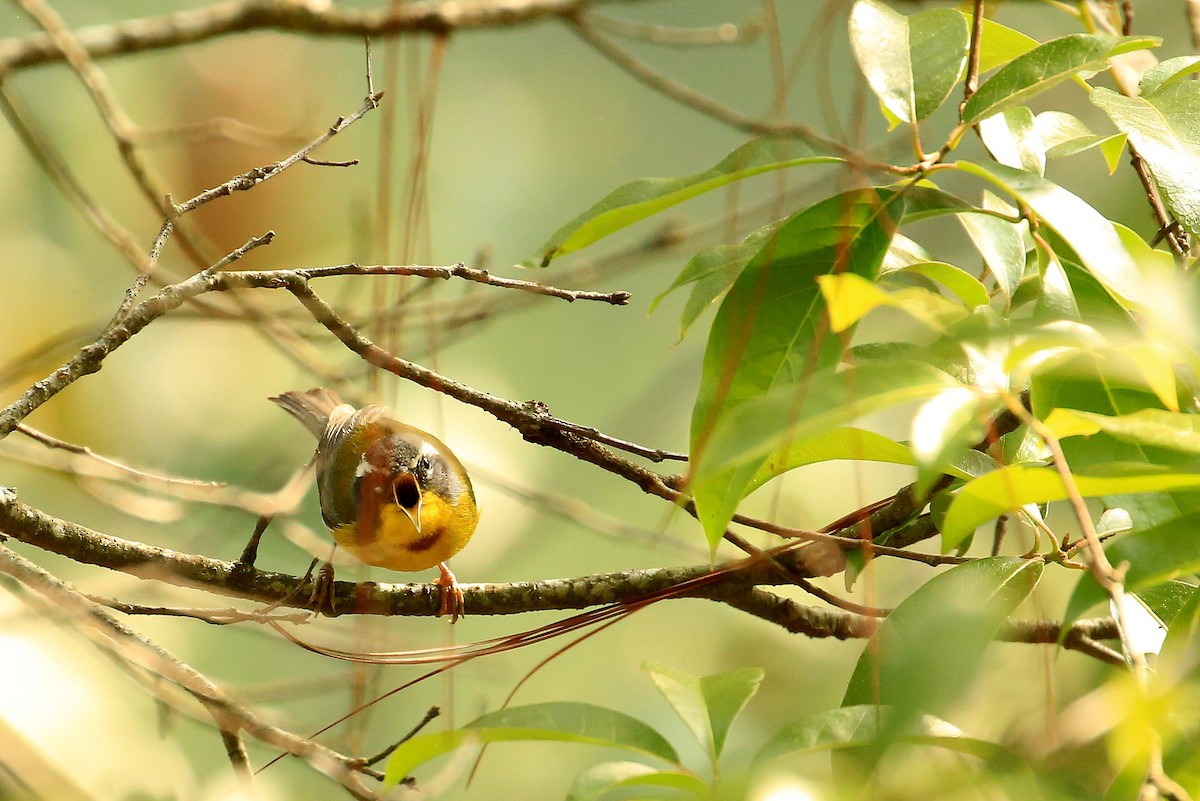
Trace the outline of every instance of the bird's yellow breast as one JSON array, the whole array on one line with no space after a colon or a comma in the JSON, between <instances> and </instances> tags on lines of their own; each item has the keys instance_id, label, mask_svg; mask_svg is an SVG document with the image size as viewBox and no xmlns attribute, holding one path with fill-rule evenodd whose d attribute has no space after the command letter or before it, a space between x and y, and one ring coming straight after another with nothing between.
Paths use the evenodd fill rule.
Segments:
<instances>
[{"instance_id":1,"label":"bird's yellow breast","mask_svg":"<svg viewBox=\"0 0 1200 801\"><path fill-rule=\"evenodd\" d=\"M399 571L417 571L433 567L454 555L466 545L475 529L480 514L468 495L455 507L433 492L425 491L421 500L421 530L417 531L403 509L393 503L386 503L380 511L378 524L372 536L364 538L360 534L356 523L339 526L331 532L339 545L364 563Z\"/></svg>"}]
</instances>

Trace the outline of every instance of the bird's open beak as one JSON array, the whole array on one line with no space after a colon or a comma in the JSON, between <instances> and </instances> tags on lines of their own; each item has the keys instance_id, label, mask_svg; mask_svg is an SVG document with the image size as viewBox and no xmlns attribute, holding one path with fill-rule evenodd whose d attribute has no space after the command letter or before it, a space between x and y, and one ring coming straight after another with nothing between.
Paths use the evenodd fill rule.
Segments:
<instances>
[{"instance_id":1,"label":"bird's open beak","mask_svg":"<svg viewBox=\"0 0 1200 801\"><path fill-rule=\"evenodd\" d=\"M392 487L395 502L411 521L417 533L421 534L421 515L422 495L420 486L415 476L408 472L402 472L394 479Z\"/></svg>"}]
</instances>

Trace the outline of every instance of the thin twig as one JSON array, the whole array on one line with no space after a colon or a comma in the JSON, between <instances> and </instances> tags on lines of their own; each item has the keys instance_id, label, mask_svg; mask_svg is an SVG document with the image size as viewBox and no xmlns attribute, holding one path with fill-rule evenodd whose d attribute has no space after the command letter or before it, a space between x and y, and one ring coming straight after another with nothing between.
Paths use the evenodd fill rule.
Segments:
<instances>
[{"instance_id":1,"label":"thin twig","mask_svg":"<svg viewBox=\"0 0 1200 801\"><path fill-rule=\"evenodd\" d=\"M133 467L97 453L90 448L65 441L22 424L16 429L21 433L47 447L82 456L112 468L119 473L125 474L137 480L146 480L158 483L173 485L180 485L194 488L215 489L227 486L223 483L170 476Z\"/></svg>"},{"instance_id":2,"label":"thin twig","mask_svg":"<svg viewBox=\"0 0 1200 801\"><path fill-rule=\"evenodd\" d=\"M959 108L960 119L966 104L978 88L982 31L982 25L984 13L984 0L974 0L972 15L972 23L969 44L967 71L964 83L964 96Z\"/></svg>"},{"instance_id":3,"label":"thin twig","mask_svg":"<svg viewBox=\"0 0 1200 801\"><path fill-rule=\"evenodd\" d=\"M213 625L222 626L248 622L265 624L271 622L301 624L311 620L311 613L305 612L273 614L256 611L248 612L231 607L222 609L208 608L186 608L157 606L129 603L115 599L86 594L89 600L127 615L134 616L179 617L192 619Z\"/></svg>"},{"instance_id":4,"label":"thin twig","mask_svg":"<svg viewBox=\"0 0 1200 801\"><path fill-rule=\"evenodd\" d=\"M893 166L867 161L855 150L819 134L809 126L796 123L758 120L720 103L652 68L595 30L584 15L577 14L570 17L571 29L585 42L641 82L672 99L715 119L752 134L794 138L804 141L827 152L836 153L855 165L891 172L897 171Z\"/></svg>"},{"instance_id":5,"label":"thin twig","mask_svg":"<svg viewBox=\"0 0 1200 801\"><path fill-rule=\"evenodd\" d=\"M382 91L367 95L359 109L347 117L338 117L329 128L302 148L283 160L250 170L215 187L206 190L173 208L173 216L181 216L216 198L227 196L238 191L247 191L283 172L296 163L302 161L311 152L342 131L372 110L378 107L378 102L382 96Z\"/></svg>"},{"instance_id":6,"label":"thin twig","mask_svg":"<svg viewBox=\"0 0 1200 801\"><path fill-rule=\"evenodd\" d=\"M524 291L529 293L564 299L570 302L578 300L605 302L614 305L625 305L631 297L630 292L620 291L606 293L563 289L535 282L498 277L487 271L467 267L461 261L453 265L442 266L408 265L369 265L349 264L324 267L296 269L295 273L307 279L351 275L376 275L417 276L442 279L459 278L487 285Z\"/></svg>"},{"instance_id":7,"label":"thin twig","mask_svg":"<svg viewBox=\"0 0 1200 801\"><path fill-rule=\"evenodd\" d=\"M636 22L591 12L588 18L589 23L611 34L665 46L690 47L708 45L723 45L752 42L761 35L763 27L761 20L751 20L739 25L727 22L716 26L687 28Z\"/></svg>"}]
</instances>

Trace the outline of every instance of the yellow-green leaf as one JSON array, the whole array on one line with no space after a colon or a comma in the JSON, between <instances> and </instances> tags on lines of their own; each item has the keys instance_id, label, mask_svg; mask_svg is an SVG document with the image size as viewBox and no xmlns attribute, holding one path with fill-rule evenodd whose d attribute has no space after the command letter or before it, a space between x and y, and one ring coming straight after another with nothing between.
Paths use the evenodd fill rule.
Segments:
<instances>
[{"instance_id":1,"label":"yellow-green leaf","mask_svg":"<svg viewBox=\"0 0 1200 801\"><path fill-rule=\"evenodd\" d=\"M649 178L636 180L620 187L556 231L522 266L546 266L555 258L585 247L626 227L684 201L739 180L774 170L803 165L838 163L842 160L836 157L816 154L812 148L796 140L755 139L736 149L715 166L704 172L680 178Z\"/></svg>"},{"instance_id":2,"label":"yellow-green leaf","mask_svg":"<svg viewBox=\"0 0 1200 801\"><path fill-rule=\"evenodd\" d=\"M942 531L942 550L947 552L955 548L980 525L1003 514L1026 505L1065 500L1068 496L1063 480L1055 468L1015 465L1003 467L966 484L958 492L947 513ZM1147 469L1139 474L1132 465L1125 474L1109 476L1073 475L1074 482L1082 497L1160 492L1200 488L1200 474Z\"/></svg>"},{"instance_id":3,"label":"yellow-green leaf","mask_svg":"<svg viewBox=\"0 0 1200 801\"><path fill-rule=\"evenodd\" d=\"M1094 72L1108 67L1108 57L1133 50L1159 46L1162 40L1156 37L1120 37L1090 34L1072 34L1045 43L1016 58L1001 68L978 88L963 108L963 122L973 124L1000 111L1005 107L1017 105L1063 81L1083 72Z\"/></svg>"}]
</instances>

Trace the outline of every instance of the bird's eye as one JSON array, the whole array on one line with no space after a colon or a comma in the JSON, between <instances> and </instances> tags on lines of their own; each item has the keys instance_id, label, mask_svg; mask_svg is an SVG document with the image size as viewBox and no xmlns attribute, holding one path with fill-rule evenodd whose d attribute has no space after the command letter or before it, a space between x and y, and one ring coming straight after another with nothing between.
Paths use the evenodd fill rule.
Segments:
<instances>
[{"instance_id":1,"label":"bird's eye","mask_svg":"<svg viewBox=\"0 0 1200 801\"><path fill-rule=\"evenodd\" d=\"M422 454L418 459L415 466L415 473L423 479L427 479L432 474L432 463L428 455Z\"/></svg>"}]
</instances>

